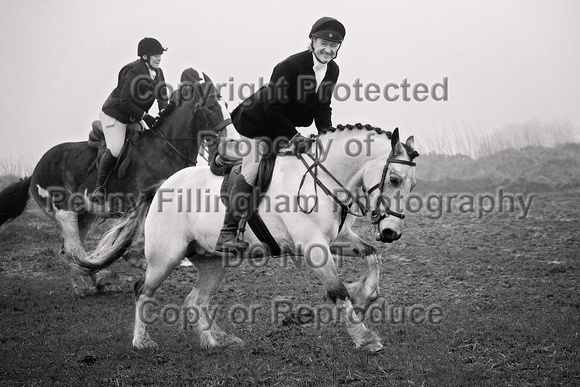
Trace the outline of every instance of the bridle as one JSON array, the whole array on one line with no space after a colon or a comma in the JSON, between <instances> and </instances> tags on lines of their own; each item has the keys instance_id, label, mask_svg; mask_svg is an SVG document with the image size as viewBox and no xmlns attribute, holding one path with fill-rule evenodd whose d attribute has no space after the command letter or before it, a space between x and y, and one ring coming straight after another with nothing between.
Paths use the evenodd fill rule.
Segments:
<instances>
[{"instance_id":1,"label":"bridle","mask_svg":"<svg viewBox=\"0 0 580 387\"><path fill-rule=\"evenodd\" d=\"M212 127L204 107L210 97L215 97L218 101L222 97L217 93L212 93L205 96L201 96L197 102L195 102L193 109L192 117L194 117L200 107L207 128L212 132L217 134L225 127L232 123L230 118L225 119L216 125ZM184 154L171 143L171 141L194 141L199 139L199 137L183 137L169 138L160 133L159 130L160 125L154 125L149 132L151 132L158 137L164 140L167 145L182 158L189 162L189 166L196 165L196 160L192 160ZM169 106L174 106L170 109L175 109L175 104L171 105L172 101L171 101ZM194 87L193 92L196 97L196 91Z\"/></svg>"},{"instance_id":2,"label":"bridle","mask_svg":"<svg viewBox=\"0 0 580 387\"><path fill-rule=\"evenodd\" d=\"M379 233L379 225L382 220L390 216L394 216L400 219L404 219L405 215L401 213L391 210L383 195L386 176L390 165L396 163L415 167L416 163L412 161L402 160L389 157L384 165L380 181L367 191L363 184L363 189L367 198L374 190L379 189L379 193L374 207L366 206L351 192L328 171L321 163L319 159L318 153L319 146L316 147L316 156L305 153L314 162L309 166L304 158L303 154L296 153L297 158L301 160L306 167L306 171L303 176L298 190L297 197L300 197L300 192L308 173L314 179L314 183L316 202L309 211L304 210L299 203L299 208L301 212L308 214L312 212L316 206L318 200L318 196L316 186L320 187L324 193L331 197L341 208L339 231L341 230L348 214L358 217L364 216L371 210L371 222ZM350 200L347 205L341 200L329 189L324 185L318 177L318 167L338 185L342 191L346 193ZM360 213L354 212L350 208L355 204L359 207ZM383 204L385 211L381 214L380 205Z\"/></svg>"},{"instance_id":3,"label":"bridle","mask_svg":"<svg viewBox=\"0 0 580 387\"><path fill-rule=\"evenodd\" d=\"M416 163L412 161L403 160L391 158L389 157L386 162L383 170L380 182L370 188L366 193L366 195L370 195L374 190L379 189L379 191L374 208L371 209L371 220L372 224L375 228L376 234L380 232L379 225L382 220L390 216L394 216L400 219L404 219L405 215L401 213L391 210L389 205L383 195L385 181L389 166L391 163L401 164L415 167ZM382 203L386 211L381 214L380 207Z\"/></svg>"},{"instance_id":4,"label":"bridle","mask_svg":"<svg viewBox=\"0 0 580 387\"><path fill-rule=\"evenodd\" d=\"M202 110L204 119L208 128L210 128L210 132L218 133L227 126L232 123L231 118L224 119L219 123L212 128L206 113L205 110ZM217 100L219 100L223 97L218 93L213 93L201 98L201 100L196 103L194 107L194 116L198 108L204 106L209 98L213 97Z\"/></svg>"}]
</instances>

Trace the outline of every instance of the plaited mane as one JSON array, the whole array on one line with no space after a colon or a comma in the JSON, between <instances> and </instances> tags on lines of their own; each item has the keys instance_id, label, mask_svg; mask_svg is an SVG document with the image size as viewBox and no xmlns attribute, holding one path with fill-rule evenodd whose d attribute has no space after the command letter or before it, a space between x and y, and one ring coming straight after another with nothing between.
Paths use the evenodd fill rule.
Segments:
<instances>
[{"instance_id":1,"label":"plaited mane","mask_svg":"<svg viewBox=\"0 0 580 387\"><path fill-rule=\"evenodd\" d=\"M332 133L337 131L350 130L360 130L375 131L379 135L386 135L389 140L392 138L392 131L385 131L378 127L374 127L368 123L364 125L360 123L353 124L355 125L349 124L344 125L340 124L335 127L331 127L323 129L319 132L320 135L324 135L328 133ZM406 149L407 153L411 160L419 156L419 153L411 147L405 143L400 144Z\"/></svg>"},{"instance_id":2,"label":"plaited mane","mask_svg":"<svg viewBox=\"0 0 580 387\"><path fill-rule=\"evenodd\" d=\"M353 124L355 125L348 124L344 125L340 124L335 127L326 128L321 130L320 133L321 135L329 133L332 133L336 131L351 130L360 130L364 129L370 131L374 131L380 135L386 135L388 139L391 139L392 133L391 131L383 131L381 128L375 127L369 124L364 125L360 123Z\"/></svg>"}]
</instances>

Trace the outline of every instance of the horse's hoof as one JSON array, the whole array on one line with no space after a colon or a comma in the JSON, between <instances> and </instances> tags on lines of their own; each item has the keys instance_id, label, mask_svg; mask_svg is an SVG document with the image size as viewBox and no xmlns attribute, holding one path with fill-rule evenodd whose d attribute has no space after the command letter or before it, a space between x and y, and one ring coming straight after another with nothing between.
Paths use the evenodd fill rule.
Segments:
<instances>
[{"instance_id":1,"label":"horse's hoof","mask_svg":"<svg viewBox=\"0 0 580 387\"><path fill-rule=\"evenodd\" d=\"M115 293L122 292L123 290L119 285L115 284L104 284L106 285L98 286L97 288L99 292L106 293Z\"/></svg>"},{"instance_id":2,"label":"horse's hoof","mask_svg":"<svg viewBox=\"0 0 580 387\"><path fill-rule=\"evenodd\" d=\"M227 335L223 341L223 344L225 347L240 348L244 347L244 344L242 340L237 337L232 335Z\"/></svg>"},{"instance_id":3,"label":"horse's hoof","mask_svg":"<svg viewBox=\"0 0 580 387\"><path fill-rule=\"evenodd\" d=\"M137 342L133 342L133 346L138 349L154 348L158 348L158 344L149 338L147 338Z\"/></svg>"},{"instance_id":4,"label":"horse's hoof","mask_svg":"<svg viewBox=\"0 0 580 387\"><path fill-rule=\"evenodd\" d=\"M384 348L384 347L380 341L376 341L378 342L370 342L365 344L360 347L361 350L374 354L381 352Z\"/></svg>"},{"instance_id":5,"label":"horse's hoof","mask_svg":"<svg viewBox=\"0 0 580 387\"><path fill-rule=\"evenodd\" d=\"M74 293L77 297L84 298L84 297L93 296L97 293L97 289L93 287L74 287L73 289Z\"/></svg>"},{"instance_id":6,"label":"horse's hoof","mask_svg":"<svg viewBox=\"0 0 580 387\"><path fill-rule=\"evenodd\" d=\"M201 347L206 349L215 348L222 348L231 347L236 348L243 347L243 341L235 336L226 334L222 332L203 332L200 338Z\"/></svg>"}]
</instances>

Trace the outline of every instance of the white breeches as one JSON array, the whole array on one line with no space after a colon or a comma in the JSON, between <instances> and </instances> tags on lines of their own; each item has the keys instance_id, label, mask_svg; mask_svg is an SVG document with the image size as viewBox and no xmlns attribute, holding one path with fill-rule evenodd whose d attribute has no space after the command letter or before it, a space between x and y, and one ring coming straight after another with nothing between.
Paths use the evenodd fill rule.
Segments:
<instances>
[{"instance_id":1,"label":"white breeches","mask_svg":"<svg viewBox=\"0 0 580 387\"><path fill-rule=\"evenodd\" d=\"M258 171L260 162L266 149L266 145L260 139L253 139L242 136L239 142L240 144L240 152L243 152L244 156L242 162L241 175L243 175L247 183L255 187L257 181ZM243 149L243 148L249 146L249 149Z\"/></svg>"},{"instance_id":2,"label":"white breeches","mask_svg":"<svg viewBox=\"0 0 580 387\"><path fill-rule=\"evenodd\" d=\"M125 140L125 136L126 130L127 125L121 122L114 118L109 116L103 112L101 112L100 117L100 121L101 121L105 138L106 144L111 153L114 157L118 157L122 149Z\"/></svg>"}]
</instances>

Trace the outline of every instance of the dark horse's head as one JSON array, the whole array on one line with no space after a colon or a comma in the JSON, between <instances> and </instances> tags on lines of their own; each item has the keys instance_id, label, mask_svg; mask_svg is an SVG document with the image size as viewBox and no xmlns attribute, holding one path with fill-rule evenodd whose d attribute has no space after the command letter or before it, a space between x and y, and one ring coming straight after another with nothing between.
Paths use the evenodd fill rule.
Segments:
<instances>
[{"instance_id":1,"label":"dark horse's head","mask_svg":"<svg viewBox=\"0 0 580 387\"><path fill-rule=\"evenodd\" d=\"M158 126L159 132L166 138L176 143L180 140L190 140L194 142L194 155L192 155L190 164L194 164L200 144L205 146L212 154L219 139L228 137L235 138L239 136L234 128L225 102L209 77L202 72L189 68L182 73L179 88L172 94L168 108L161 114L162 120ZM191 155L191 150L186 153Z\"/></svg>"}]
</instances>

